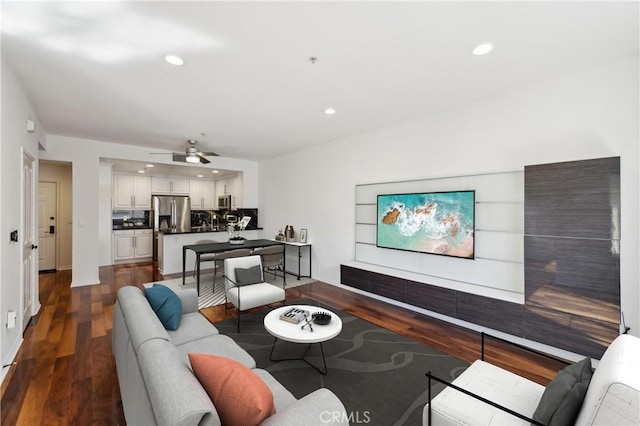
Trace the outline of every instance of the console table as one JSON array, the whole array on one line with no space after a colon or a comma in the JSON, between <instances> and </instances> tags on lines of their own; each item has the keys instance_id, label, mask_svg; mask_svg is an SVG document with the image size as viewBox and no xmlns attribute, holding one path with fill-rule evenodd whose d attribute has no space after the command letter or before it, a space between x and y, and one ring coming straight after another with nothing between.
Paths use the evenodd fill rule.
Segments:
<instances>
[{"instance_id":1,"label":"console table","mask_svg":"<svg viewBox=\"0 0 640 426\"><path fill-rule=\"evenodd\" d=\"M292 247L297 248L297 253L298 257L297 262L298 265L297 278L299 281L301 277L307 277L311 278L312 264L311 247L311 243L288 242L284 242L286 247ZM301 275L301 265L302 251L304 248L308 248L309 271L308 275ZM295 276L296 274L292 272L288 272L285 268L285 272Z\"/></svg>"}]
</instances>

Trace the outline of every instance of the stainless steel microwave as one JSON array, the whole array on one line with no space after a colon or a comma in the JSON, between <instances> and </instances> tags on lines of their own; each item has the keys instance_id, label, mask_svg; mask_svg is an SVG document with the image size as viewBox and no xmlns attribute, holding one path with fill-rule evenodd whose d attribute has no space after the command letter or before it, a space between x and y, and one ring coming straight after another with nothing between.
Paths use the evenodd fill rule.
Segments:
<instances>
[{"instance_id":1,"label":"stainless steel microwave","mask_svg":"<svg viewBox=\"0 0 640 426\"><path fill-rule=\"evenodd\" d=\"M218 206L217 204L218 209L230 209L232 202L231 204L232 196L230 195L225 195L221 196L218 196Z\"/></svg>"}]
</instances>

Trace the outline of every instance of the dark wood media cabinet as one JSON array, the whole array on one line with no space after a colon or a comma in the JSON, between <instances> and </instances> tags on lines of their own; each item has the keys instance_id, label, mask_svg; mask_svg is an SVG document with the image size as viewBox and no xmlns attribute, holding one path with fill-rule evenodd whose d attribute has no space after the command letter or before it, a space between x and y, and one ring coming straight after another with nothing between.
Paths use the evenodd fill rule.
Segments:
<instances>
[{"instance_id":1,"label":"dark wood media cabinet","mask_svg":"<svg viewBox=\"0 0 640 426\"><path fill-rule=\"evenodd\" d=\"M383 274L341 264L341 283L358 289L454 318L500 331L511 335L528 339L587 356L599 359L610 343L618 334L618 328L609 323L585 319L544 309L482 296Z\"/></svg>"}]
</instances>

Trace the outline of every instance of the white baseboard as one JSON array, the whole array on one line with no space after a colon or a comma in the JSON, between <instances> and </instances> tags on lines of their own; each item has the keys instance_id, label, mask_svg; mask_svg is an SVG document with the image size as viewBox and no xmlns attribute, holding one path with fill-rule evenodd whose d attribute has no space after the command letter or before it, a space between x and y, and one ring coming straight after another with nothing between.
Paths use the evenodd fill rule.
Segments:
<instances>
[{"instance_id":1,"label":"white baseboard","mask_svg":"<svg viewBox=\"0 0 640 426\"><path fill-rule=\"evenodd\" d=\"M9 353L2 363L3 366L7 365L7 367L3 367L1 374L0 383L3 383L6 376L11 368L19 350L23 342L23 338L21 336L14 344L14 345Z\"/></svg>"}]
</instances>

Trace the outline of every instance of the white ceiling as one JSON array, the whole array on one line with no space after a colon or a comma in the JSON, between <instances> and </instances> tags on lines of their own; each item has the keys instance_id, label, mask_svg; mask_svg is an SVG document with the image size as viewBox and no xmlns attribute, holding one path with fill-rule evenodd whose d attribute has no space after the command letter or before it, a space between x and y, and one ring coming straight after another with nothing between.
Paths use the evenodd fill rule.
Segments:
<instances>
[{"instance_id":1,"label":"white ceiling","mask_svg":"<svg viewBox=\"0 0 640 426\"><path fill-rule=\"evenodd\" d=\"M638 2L190 2L2 2L2 55L18 75L47 133L180 151L184 151L186 138L199 139L201 149L231 157L260 160L493 96L560 76L638 55ZM491 53L477 58L469 53L476 45L487 42L495 46ZM182 56L186 65L174 68L162 59L170 53ZM328 106L338 110L332 117L322 113ZM314 65L308 59L313 56L318 58Z\"/></svg>"}]
</instances>

